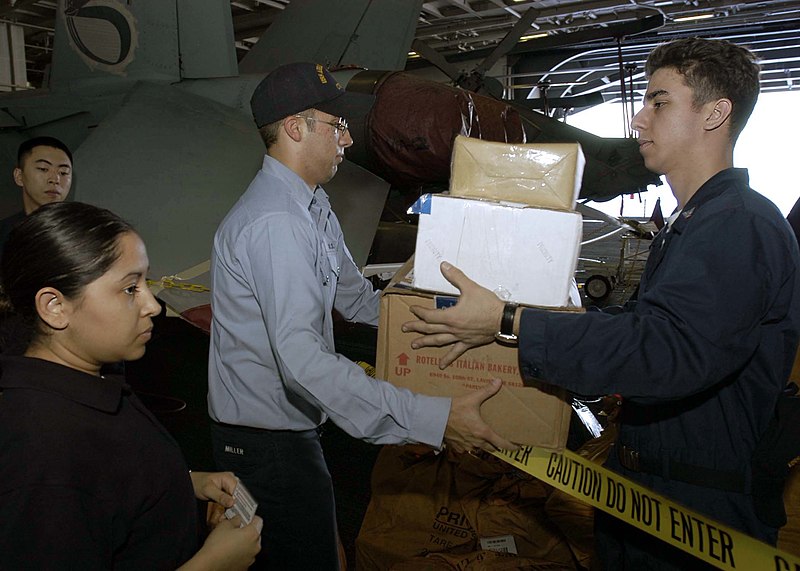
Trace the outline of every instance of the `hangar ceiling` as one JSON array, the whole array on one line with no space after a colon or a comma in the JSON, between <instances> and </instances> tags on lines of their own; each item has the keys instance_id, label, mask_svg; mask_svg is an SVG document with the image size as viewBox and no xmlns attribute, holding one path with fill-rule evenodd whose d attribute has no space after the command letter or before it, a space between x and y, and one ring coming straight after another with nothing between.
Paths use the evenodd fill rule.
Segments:
<instances>
[{"instance_id":1,"label":"hangar ceiling","mask_svg":"<svg viewBox=\"0 0 800 571\"><path fill-rule=\"evenodd\" d=\"M435 59L450 77L473 87L486 74L496 77L507 95L519 100L546 93L548 98L601 94L605 101L621 97L620 76L625 78L625 89L637 93L644 88L643 63L648 52L656 43L691 35L724 38L747 45L757 53L762 63L762 91L791 90L800 87L800 1L770 0L727 2L716 0L552 0L529 1L503 0L437 0L423 2L417 25L415 49L429 57L410 54L406 69L423 71ZM3 0L0 4L0 23L13 23L23 28L28 82L32 88L42 86L52 52L56 0ZM238 57L242 58L292 0L230 0Z\"/></svg>"}]
</instances>

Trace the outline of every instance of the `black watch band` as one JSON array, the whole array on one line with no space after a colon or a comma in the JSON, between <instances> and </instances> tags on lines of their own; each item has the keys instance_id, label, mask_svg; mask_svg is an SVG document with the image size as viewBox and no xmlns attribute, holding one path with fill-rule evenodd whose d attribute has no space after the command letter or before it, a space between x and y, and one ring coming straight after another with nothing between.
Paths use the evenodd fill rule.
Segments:
<instances>
[{"instance_id":1,"label":"black watch band","mask_svg":"<svg viewBox=\"0 0 800 571\"><path fill-rule=\"evenodd\" d=\"M514 333L514 323L518 304L511 302L506 302L504 307L500 327L500 331L494 336L499 340L505 342L517 342L517 337Z\"/></svg>"}]
</instances>

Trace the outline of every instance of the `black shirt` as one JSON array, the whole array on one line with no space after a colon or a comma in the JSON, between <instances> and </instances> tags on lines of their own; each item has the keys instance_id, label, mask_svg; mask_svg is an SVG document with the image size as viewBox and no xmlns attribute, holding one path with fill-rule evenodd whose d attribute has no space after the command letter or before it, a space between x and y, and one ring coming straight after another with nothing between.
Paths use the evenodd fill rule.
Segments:
<instances>
[{"instance_id":1,"label":"black shirt","mask_svg":"<svg viewBox=\"0 0 800 571\"><path fill-rule=\"evenodd\" d=\"M197 548L196 505L187 466L175 441L119 378L93 376L47 361L25 357L0 357L0 569L42 568L63 569L175 569L191 557Z\"/></svg>"},{"instance_id":2,"label":"black shirt","mask_svg":"<svg viewBox=\"0 0 800 571\"><path fill-rule=\"evenodd\" d=\"M21 211L1 220L0 221L0 260L2 260L3 250L12 229L20 222L26 218L25 211Z\"/></svg>"}]
</instances>

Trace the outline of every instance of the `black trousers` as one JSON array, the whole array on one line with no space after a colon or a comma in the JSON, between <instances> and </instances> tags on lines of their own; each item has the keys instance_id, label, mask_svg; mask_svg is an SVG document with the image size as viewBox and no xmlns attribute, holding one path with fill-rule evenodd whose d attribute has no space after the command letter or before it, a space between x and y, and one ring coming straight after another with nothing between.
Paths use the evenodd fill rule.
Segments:
<instances>
[{"instance_id":1,"label":"black trousers","mask_svg":"<svg viewBox=\"0 0 800 571\"><path fill-rule=\"evenodd\" d=\"M258 503L257 514L263 518L262 550L252 569L322 571L339 569L337 528L332 481L323 454L317 430L299 431L272 431L212 423L213 456L218 469L233 471L246 486Z\"/></svg>"},{"instance_id":2,"label":"black trousers","mask_svg":"<svg viewBox=\"0 0 800 571\"><path fill-rule=\"evenodd\" d=\"M595 543L598 566L605 571L715 571L715 567L612 516L599 510L595 510Z\"/></svg>"},{"instance_id":3,"label":"black trousers","mask_svg":"<svg viewBox=\"0 0 800 571\"><path fill-rule=\"evenodd\" d=\"M715 567L606 513L596 510L594 527L597 556L601 568L608 571L638 571L643 568L652 571L662 571L711 570ZM632 472L619 465L616 455L612 453L607 462L607 467L644 485L708 517L774 546L777 540L777 529L767 526L756 517L750 496L676 481L665 481L652 476Z\"/></svg>"}]
</instances>

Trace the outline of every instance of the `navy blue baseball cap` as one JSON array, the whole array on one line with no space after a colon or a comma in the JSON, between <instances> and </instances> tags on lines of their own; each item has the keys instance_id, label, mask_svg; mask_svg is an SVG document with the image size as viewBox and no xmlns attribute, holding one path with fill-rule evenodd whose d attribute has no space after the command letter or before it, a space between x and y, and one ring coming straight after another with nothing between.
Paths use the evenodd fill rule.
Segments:
<instances>
[{"instance_id":1,"label":"navy blue baseball cap","mask_svg":"<svg viewBox=\"0 0 800 571\"><path fill-rule=\"evenodd\" d=\"M373 95L346 92L325 67L320 64L302 62L283 65L270 72L257 86L250 100L253 116L258 128L311 108L345 119L361 117L368 113L375 99Z\"/></svg>"}]
</instances>

